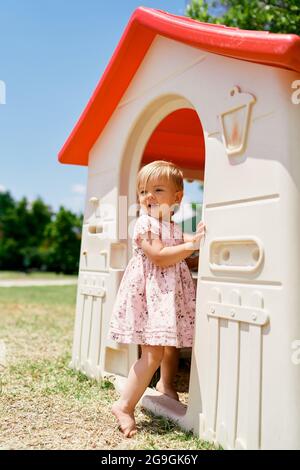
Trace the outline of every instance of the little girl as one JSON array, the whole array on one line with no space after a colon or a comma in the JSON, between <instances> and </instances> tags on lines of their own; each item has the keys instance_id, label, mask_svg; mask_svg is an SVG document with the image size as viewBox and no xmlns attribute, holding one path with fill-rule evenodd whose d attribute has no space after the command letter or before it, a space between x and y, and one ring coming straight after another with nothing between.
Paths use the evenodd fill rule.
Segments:
<instances>
[{"instance_id":1,"label":"little girl","mask_svg":"<svg viewBox=\"0 0 300 470\"><path fill-rule=\"evenodd\" d=\"M126 384L120 398L112 407L112 411L119 422L120 428L126 437L132 437L136 432L134 413L135 407L149 384L153 375L160 365L161 377L156 389L178 400L177 394L173 387L173 381L176 371L179 348L192 346L195 314L195 290L192 278L185 259L198 249L206 228L202 221L198 224L196 235L183 234L181 230L171 219L175 205L179 205L183 196L183 174L174 164L163 161L155 161L143 167L138 174L137 183L138 197L142 212L135 225L133 236L133 255L124 273L113 310L109 333L110 338L119 343L132 343L141 345L141 356L131 368Z\"/></svg>"}]
</instances>

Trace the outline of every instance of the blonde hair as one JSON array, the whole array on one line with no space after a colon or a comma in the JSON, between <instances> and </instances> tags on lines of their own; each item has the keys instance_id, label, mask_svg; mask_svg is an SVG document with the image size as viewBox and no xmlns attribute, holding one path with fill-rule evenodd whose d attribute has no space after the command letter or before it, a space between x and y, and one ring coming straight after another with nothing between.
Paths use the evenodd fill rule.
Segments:
<instances>
[{"instance_id":1,"label":"blonde hair","mask_svg":"<svg viewBox=\"0 0 300 470\"><path fill-rule=\"evenodd\" d=\"M181 170L173 163L161 160L158 160L146 165L142 167L138 174L137 179L137 192L141 187L145 188L148 181L151 180L155 180L164 177L173 182L177 190L183 191L183 174Z\"/></svg>"}]
</instances>

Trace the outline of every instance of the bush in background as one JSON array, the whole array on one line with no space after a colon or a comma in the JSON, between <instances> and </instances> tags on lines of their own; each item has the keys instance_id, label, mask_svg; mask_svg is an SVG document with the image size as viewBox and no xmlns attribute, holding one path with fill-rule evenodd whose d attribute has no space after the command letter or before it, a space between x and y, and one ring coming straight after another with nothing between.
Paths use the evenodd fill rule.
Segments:
<instances>
[{"instance_id":1,"label":"bush in background","mask_svg":"<svg viewBox=\"0 0 300 470\"><path fill-rule=\"evenodd\" d=\"M78 272L79 255L81 239L82 215L77 215L61 206L57 214L39 198L30 203L24 198L17 202L13 199L9 192L0 193L0 270L13 270L30 271L34 270L53 271L58 273L71 274Z\"/></svg>"}]
</instances>

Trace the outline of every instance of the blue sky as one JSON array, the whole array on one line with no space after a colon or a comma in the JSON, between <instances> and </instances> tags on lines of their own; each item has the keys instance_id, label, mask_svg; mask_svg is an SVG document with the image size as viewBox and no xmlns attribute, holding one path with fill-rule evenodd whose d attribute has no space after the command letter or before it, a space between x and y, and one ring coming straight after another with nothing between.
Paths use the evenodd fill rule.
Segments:
<instances>
[{"instance_id":1,"label":"blue sky","mask_svg":"<svg viewBox=\"0 0 300 470\"><path fill-rule=\"evenodd\" d=\"M57 154L79 117L98 82L135 8L141 5L164 10L179 15L184 15L186 0L155 0L151 1L117 0L110 2L99 0L0 0L0 81L4 82L6 87L6 104L0 104L0 191L9 190L15 199L19 199L25 195L30 201L39 196L56 211L61 204L77 213L83 210L87 171L85 167L58 164Z\"/></svg>"}]
</instances>

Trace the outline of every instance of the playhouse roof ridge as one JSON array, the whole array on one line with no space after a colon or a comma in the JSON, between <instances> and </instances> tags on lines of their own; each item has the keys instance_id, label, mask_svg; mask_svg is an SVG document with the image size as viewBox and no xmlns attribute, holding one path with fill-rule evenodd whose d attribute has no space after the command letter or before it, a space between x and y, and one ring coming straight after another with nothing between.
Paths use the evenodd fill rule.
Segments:
<instances>
[{"instance_id":1,"label":"playhouse roof ridge","mask_svg":"<svg viewBox=\"0 0 300 470\"><path fill-rule=\"evenodd\" d=\"M300 37L293 34L280 34L263 31L244 30L223 25L208 24L189 18L175 15L162 11L141 6L134 11L117 47L84 111L64 145L59 153L59 162L64 163L82 165L87 165L89 152L109 120L144 58L157 34L213 53L238 59L272 66L300 72Z\"/></svg>"}]
</instances>

